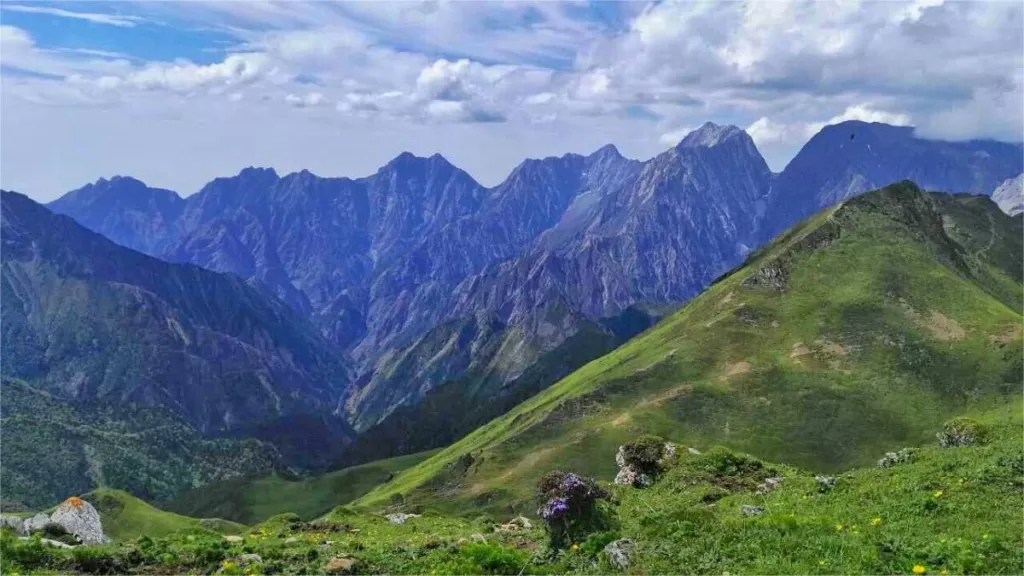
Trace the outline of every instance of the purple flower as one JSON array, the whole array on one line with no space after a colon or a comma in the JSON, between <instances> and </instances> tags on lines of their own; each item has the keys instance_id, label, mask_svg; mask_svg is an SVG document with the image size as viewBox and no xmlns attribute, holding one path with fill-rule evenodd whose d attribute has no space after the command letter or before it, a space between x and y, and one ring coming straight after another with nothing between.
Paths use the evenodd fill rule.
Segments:
<instances>
[{"instance_id":1,"label":"purple flower","mask_svg":"<svg viewBox=\"0 0 1024 576\"><path fill-rule=\"evenodd\" d=\"M560 518L568 509L568 503L565 498L557 497L549 500L538 512L541 517L545 519L551 519Z\"/></svg>"}]
</instances>

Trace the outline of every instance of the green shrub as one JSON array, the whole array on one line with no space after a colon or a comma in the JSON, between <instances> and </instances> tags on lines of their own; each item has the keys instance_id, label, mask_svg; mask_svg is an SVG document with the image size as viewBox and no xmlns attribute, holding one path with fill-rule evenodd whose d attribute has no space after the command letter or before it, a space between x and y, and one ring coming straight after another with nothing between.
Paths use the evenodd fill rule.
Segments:
<instances>
[{"instance_id":1,"label":"green shrub","mask_svg":"<svg viewBox=\"0 0 1024 576\"><path fill-rule=\"evenodd\" d=\"M985 444L988 438L988 431L985 426L971 419L960 417L946 422L942 430L936 435L941 446L946 447L958 447Z\"/></svg>"}]
</instances>

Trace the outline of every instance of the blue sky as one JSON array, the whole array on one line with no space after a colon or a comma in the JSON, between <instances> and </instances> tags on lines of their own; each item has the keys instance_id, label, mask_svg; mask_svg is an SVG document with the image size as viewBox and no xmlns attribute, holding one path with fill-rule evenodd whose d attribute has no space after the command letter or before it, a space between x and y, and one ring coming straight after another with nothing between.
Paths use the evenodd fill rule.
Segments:
<instances>
[{"instance_id":1,"label":"blue sky","mask_svg":"<svg viewBox=\"0 0 1024 576\"><path fill-rule=\"evenodd\" d=\"M0 185L45 200L100 177L124 174L189 195L215 176L232 174L249 165L272 166L282 173L307 168L321 175L367 175L405 149L425 156L439 151L488 186L499 182L522 158L591 151L611 141L630 157L646 158L665 150L705 121L736 124L749 132L773 169L780 170L802 144L825 124L851 119L914 125L921 136L945 139L990 138L1019 141L1024 127L1024 20L1021 2L861 1L510 2L458 1L412 2L187 1L45 2L2 0L0 10Z\"/></svg>"}]
</instances>

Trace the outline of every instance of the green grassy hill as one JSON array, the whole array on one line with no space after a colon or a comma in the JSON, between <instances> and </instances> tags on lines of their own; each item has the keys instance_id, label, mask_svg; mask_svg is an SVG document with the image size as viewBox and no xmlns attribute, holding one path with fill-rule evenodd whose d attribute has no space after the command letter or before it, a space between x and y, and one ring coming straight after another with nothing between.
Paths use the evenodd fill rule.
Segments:
<instances>
[{"instance_id":1,"label":"green grassy hill","mask_svg":"<svg viewBox=\"0 0 1024 576\"><path fill-rule=\"evenodd\" d=\"M694 447L720 445L812 471L833 472L871 463L887 450L929 442L944 420L961 413L1001 404L1021 391L1022 219L1005 217L988 198L927 194L907 181L854 199L791 229L672 316L610 354L592 362L509 412L357 500L356 505L378 510L400 496L405 502L457 513L532 511L531 492L541 474L557 467L610 480L616 471L614 456L617 446L646 432Z\"/></svg>"},{"instance_id":2,"label":"green grassy hill","mask_svg":"<svg viewBox=\"0 0 1024 576\"><path fill-rule=\"evenodd\" d=\"M82 496L83 499L92 504L100 514L104 532L116 541L132 539L144 535L155 538L165 536L184 529L198 527L224 534L238 534L247 528L240 524L216 518L201 519L188 517L158 509L143 501L119 490L97 489Z\"/></svg>"},{"instance_id":3,"label":"green grassy hill","mask_svg":"<svg viewBox=\"0 0 1024 576\"><path fill-rule=\"evenodd\" d=\"M148 535L171 524L132 522L146 537L75 550L54 549L0 530L0 572L7 573L266 574L553 574L664 573L733 574L1015 574L1024 563L1020 511L1024 505L1024 452L1020 440L1024 402L1018 399L997 408L967 414L988 428L987 443L944 449L934 441L912 453L909 460L889 468L864 467L836 477L833 489L823 491L810 473L717 448L696 456L680 450L678 462L648 489L606 485L612 496L601 508L609 529L582 535L566 549L547 552L543 527L509 532L494 530L494 518L467 519L427 513L394 525L381 516L339 507L310 524L292 515L279 515L244 531L238 541L229 541L217 533L172 522L184 528L163 536ZM609 565L603 547L615 538L630 538L635 544L630 567L625 572ZM761 495L754 488L768 476L782 478L776 489ZM743 505L760 507L762 514L746 517L740 512ZM105 512L104 523L114 525Z\"/></svg>"},{"instance_id":4,"label":"green grassy hill","mask_svg":"<svg viewBox=\"0 0 1024 576\"><path fill-rule=\"evenodd\" d=\"M421 452L343 469L309 479L295 480L274 475L257 478L244 478L212 483L186 492L163 507L188 516L214 516L248 524L259 522L278 514L294 513L303 519L311 519L326 513L336 506L351 502L401 471L418 464L435 452Z\"/></svg>"}]
</instances>

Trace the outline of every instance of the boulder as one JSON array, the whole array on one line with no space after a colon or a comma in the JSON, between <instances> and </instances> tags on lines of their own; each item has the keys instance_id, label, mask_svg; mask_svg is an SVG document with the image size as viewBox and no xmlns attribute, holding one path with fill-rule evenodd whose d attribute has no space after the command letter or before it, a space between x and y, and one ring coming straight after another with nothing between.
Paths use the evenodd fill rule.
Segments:
<instances>
[{"instance_id":1,"label":"boulder","mask_svg":"<svg viewBox=\"0 0 1024 576\"><path fill-rule=\"evenodd\" d=\"M977 422L967 418L956 418L944 424L944 429L936 434L940 446L948 448L972 446L985 443L987 434L987 430L984 426Z\"/></svg>"},{"instance_id":2,"label":"boulder","mask_svg":"<svg viewBox=\"0 0 1024 576\"><path fill-rule=\"evenodd\" d=\"M7 527L11 528L15 533L21 536L27 535L28 531L25 527L25 521L19 517L7 515L0 515L0 528Z\"/></svg>"},{"instance_id":3,"label":"boulder","mask_svg":"<svg viewBox=\"0 0 1024 576\"><path fill-rule=\"evenodd\" d=\"M233 543L240 543L244 541L244 539L242 536L234 535L226 535L222 537L226 542Z\"/></svg>"},{"instance_id":4,"label":"boulder","mask_svg":"<svg viewBox=\"0 0 1024 576\"><path fill-rule=\"evenodd\" d=\"M325 565L324 570L327 574L348 574L353 572L359 562L350 556L344 555L346 556L337 556L333 558Z\"/></svg>"},{"instance_id":5,"label":"boulder","mask_svg":"<svg viewBox=\"0 0 1024 576\"><path fill-rule=\"evenodd\" d=\"M43 513L37 513L37 514L23 522L26 533L29 533L42 530L50 521L50 517Z\"/></svg>"},{"instance_id":6,"label":"boulder","mask_svg":"<svg viewBox=\"0 0 1024 576\"><path fill-rule=\"evenodd\" d=\"M605 546L604 551L608 559L610 565L618 569L625 569L631 565L635 545L633 540L627 538L614 541Z\"/></svg>"},{"instance_id":7,"label":"boulder","mask_svg":"<svg viewBox=\"0 0 1024 576\"><path fill-rule=\"evenodd\" d=\"M111 541L103 532L99 513L91 504L77 497L71 497L61 503L50 517L50 522L60 525L70 533L75 535L83 544L102 544Z\"/></svg>"},{"instance_id":8,"label":"boulder","mask_svg":"<svg viewBox=\"0 0 1024 576\"><path fill-rule=\"evenodd\" d=\"M693 455L701 455L701 452L695 448L691 447L686 448L690 454Z\"/></svg>"}]
</instances>

